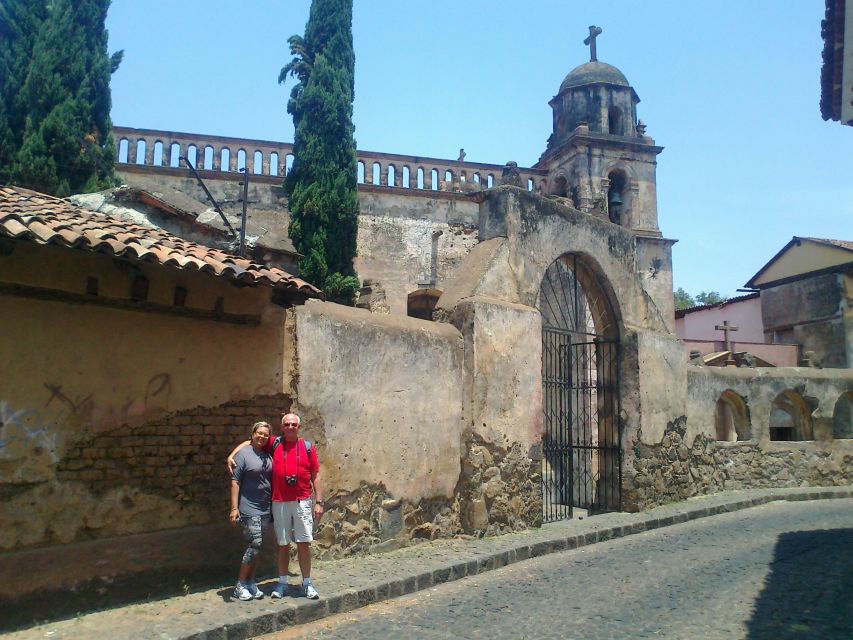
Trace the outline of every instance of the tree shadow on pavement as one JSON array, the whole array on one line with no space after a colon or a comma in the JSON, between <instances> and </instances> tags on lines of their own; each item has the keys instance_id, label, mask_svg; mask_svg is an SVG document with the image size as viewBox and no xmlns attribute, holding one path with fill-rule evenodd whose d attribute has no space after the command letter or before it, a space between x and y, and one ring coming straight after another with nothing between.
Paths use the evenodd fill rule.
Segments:
<instances>
[{"instance_id":1,"label":"tree shadow on pavement","mask_svg":"<svg viewBox=\"0 0 853 640\"><path fill-rule=\"evenodd\" d=\"M806 639L853 639L853 528L791 532L782 534L777 541L772 562L762 591L753 606L753 614L747 626L749 640Z\"/></svg>"}]
</instances>

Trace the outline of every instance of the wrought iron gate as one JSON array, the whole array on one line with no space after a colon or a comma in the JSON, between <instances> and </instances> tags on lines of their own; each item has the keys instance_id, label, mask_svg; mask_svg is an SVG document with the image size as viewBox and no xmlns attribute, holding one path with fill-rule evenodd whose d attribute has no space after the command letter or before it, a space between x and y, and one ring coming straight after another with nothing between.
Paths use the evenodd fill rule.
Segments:
<instances>
[{"instance_id":1,"label":"wrought iron gate","mask_svg":"<svg viewBox=\"0 0 853 640\"><path fill-rule=\"evenodd\" d=\"M594 512L619 510L621 506L621 435L619 427L619 343L617 338L596 334L587 296L578 285L575 263L564 263L550 282L547 272L539 302L559 291L560 305L553 307L575 310L556 319L553 314L543 310L543 319L563 326L544 326L542 334L542 367L544 426L542 466L544 521L571 518L573 505ZM546 286L553 288L550 294Z\"/></svg>"}]
</instances>

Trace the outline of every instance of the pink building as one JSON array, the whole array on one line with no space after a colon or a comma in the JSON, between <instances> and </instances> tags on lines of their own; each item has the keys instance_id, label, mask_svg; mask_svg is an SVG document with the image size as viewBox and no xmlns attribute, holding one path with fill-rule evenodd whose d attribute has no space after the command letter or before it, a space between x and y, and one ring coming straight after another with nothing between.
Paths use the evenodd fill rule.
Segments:
<instances>
[{"instance_id":1,"label":"pink building","mask_svg":"<svg viewBox=\"0 0 853 640\"><path fill-rule=\"evenodd\" d=\"M798 345L767 344L765 339L763 318L759 291L730 299L721 303L710 305L703 305L676 311L676 335L684 341L687 354L694 351L700 352L703 356L714 353L745 351L774 366L796 366L798 362ZM726 325L731 326L732 330L728 332L729 345L726 344L726 332L715 328Z\"/></svg>"}]
</instances>

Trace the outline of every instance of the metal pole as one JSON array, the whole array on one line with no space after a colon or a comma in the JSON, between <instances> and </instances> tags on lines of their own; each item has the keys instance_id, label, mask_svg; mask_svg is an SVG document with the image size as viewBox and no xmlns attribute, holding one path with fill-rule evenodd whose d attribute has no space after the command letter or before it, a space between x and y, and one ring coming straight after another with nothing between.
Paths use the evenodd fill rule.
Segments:
<instances>
[{"instance_id":1,"label":"metal pole","mask_svg":"<svg viewBox=\"0 0 853 640\"><path fill-rule=\"evenodd\" d=\"M237 234L233 227L230 223L209 191L194 167L187 157L180 157L182 159L193 173L199 185L200 185L211 202L215 210L220 216L228 229L231 231L232 235L237 236Z\"/></svg>"}]
</instances>

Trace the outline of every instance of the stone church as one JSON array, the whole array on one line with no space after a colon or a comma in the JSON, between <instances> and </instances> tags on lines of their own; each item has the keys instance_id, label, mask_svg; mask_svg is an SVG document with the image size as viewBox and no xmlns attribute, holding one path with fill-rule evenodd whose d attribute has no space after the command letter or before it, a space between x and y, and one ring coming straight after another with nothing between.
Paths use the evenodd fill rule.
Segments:
<instances>
[{"instance_id":1,"label":"stone church","mask_svg":"<svg viewBox=\"0 0 853 640\"><path fill-rule=\"evenodd\" d=\"M110 548L110 566L75 567L74 579L83 582L141 571L136 549L158 548L164 559L201 564L229 555L209 545L231 543L219 514L226 484L220 461L254 420L275 421L282 410L298 411L323 460L329 514L316 534L321 555L336 556L459 534L496 534L586 513L638 509L728 488L847 484L853 481L853 371L846 369L707 367L689 362L674 329L671 241L662 235L657 218L656 163L661 151L638 116L639 95L619 69L595 58L595 28L590 30L591 59L568 72L552 97L553 131L535 167L373 152L358 151L360 218L356 269L364 281L359 310L324 302L317 291L290 275L300 258L286 234L288 216L281 181L293 159L289 143L115 127L121 189L60 201L14 190L0 192L0 260L16 280L1 290L16 312L0 319L0 354L21 365L18 380L0 385L4 448L0 448L0 489L31 481L0 507L7 526L0 540L4 584L15 585L14 574L38 562L47 577L40 590L67 587L68 577L49 569L89 540ZM25 357L23 327L44 332L54 358L49 368ZM230 257L245 193L248 210L246 259ZM31 265L54 261L63 284L33 281ZM72 318L62 336L36 321L47 313ZM50 505L22 519L32 501ZM134 548L121 542L128 533L141 536ZM157 234L159 246L151 248L145 234ZM0 592L3 602L22 595ZM200 552L168 554L191 546Z\"/></svg>"}]
</instances>

